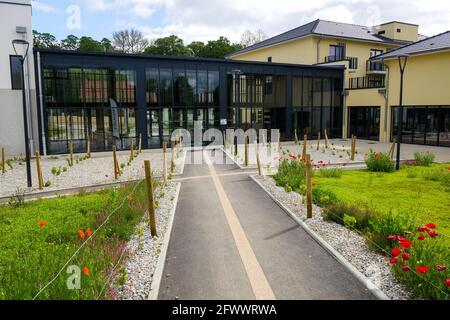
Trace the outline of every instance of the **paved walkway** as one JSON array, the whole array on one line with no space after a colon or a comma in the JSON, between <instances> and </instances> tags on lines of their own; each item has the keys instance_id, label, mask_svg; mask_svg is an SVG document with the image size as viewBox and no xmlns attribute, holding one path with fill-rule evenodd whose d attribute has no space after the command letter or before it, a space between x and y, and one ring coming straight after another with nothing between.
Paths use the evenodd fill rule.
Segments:
<instances>
[{"instance_id":1,"label":"paved walkway","mask_svg":"<svg viewBox=\"0 0 450 320\"><path fill-rule=\"evenodd\" d=\"M164 272L159 294L159 299L289 299L375 299L372 294L338 262L320 246L299 226L280 209L264 191L259 188L249 177L234 165L222 165L202 164L200 165L186 165L182 180L182 185ZM204 152L204 159L209 160L208 154Z\"/></svg>"}]
</instances>

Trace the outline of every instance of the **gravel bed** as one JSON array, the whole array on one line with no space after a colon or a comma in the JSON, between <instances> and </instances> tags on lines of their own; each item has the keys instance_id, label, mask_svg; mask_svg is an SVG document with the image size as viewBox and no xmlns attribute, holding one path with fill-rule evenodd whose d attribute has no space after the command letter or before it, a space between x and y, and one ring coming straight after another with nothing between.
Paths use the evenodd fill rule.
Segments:
<instances>
[{"instance_id":1,"label":"gravel bed","mask_svg":"<svg viewBox=\"0 0 450 320\"><path fill-rule=\"evenodd\" d=\"M150 228L144 220L136 227L135 232L132 238L127 244L126 248L127 256L125 260L124 267L127 275L125 284L121 285L117 285L118 270L116 270L115 280L112 284L116 283L111 289L114 298L122 300L146 300L150 291L154 275L160 254L163 241L168 231L168 226L175 203L179 183L168 182L165 188L157 190L155 194L155 198L160 203L156 211L158 237L153 238L150 232Z\"/></svg>"},{"instance_id":2,"label":"gravel bed","mask_svg":"<svg viewBox=\"0 0 450 320\"><path fill-rule=\"evenodd\" d=\"M307 143L307 152L311 155L311 159L316 163L321 160L326 164L332 166L343 166L359 164L363 163L366 155L356 152L354 161L350 160L350 147L348 147L336 140L330 140L329 148L326 148L323 140L321 142L319 150L317 150L317 141L312 140ZM264 170L267 174L272 174L277 171L278 162L275 158L280 156L278 149L276 144L259 144L260 161ZM235 156L235 146L227 145L224 150L229 155L240 165L244 165L244 157L245 149L244 145L238 145L238 152ZM292 143L281 143L281 150L289 154L292 154L297 156L303 152L303 143L298 144ZM249 168L256 168L256 158L255 145L250 143L248 151L249 155Z\"/></svg>"},{"instance_id":3,"label":"gravel bed","mask_svg":"<svg viewBox=\"0 0 450 320\"><path fill-rule=\"evenodd\" d=\"M76 163L77 157L85 155L74 155L74 165L70 168L67 163L67 156L49 157L41 159L44 183L49 180L52 184L41 191L49 191L72 188L89 186L114 182L114 168L112 154L102 156L95 156L89 159ZM17 192L18 188L24 193L39 192L38 185L36 164L34 158L31 162L33 188L27 188L26 183L26 167L24 162L20 163L16 161L13 164L13 169L9 169L5 174L0 174L0 196L9 196ZM143 166L143 160L150 160L154 174L160 177L163 167L162 152L159 152L143 150L128 166L129 154L120 152L117 156L119 164L125 164L122 174L117 181L128 181L145 177ZM180 151L180 156L175 158L175 167L174 174L178 174L182 172L186 155L186 151ZM67 171L62 173L58 176L52 173L52 167L60 168L66 167ZM170 151L167 154L167 170L170 171Z\"/></svg>"},{"instance_id":4,"label":"gravel bed","mask_svg":"<svg viewBox=\"0 0 450 320\"><path fill-rule=\"evenodd\" d=\"M388 258L371 250L366 243L366 239L357 233L350 230L339 224L332 222L324 221L322 217L322 208L313 205L313 219L306 219L306 207L303 203L303 197L299 194L295 192L286 193L283 187L277 187L275 181L270 177L263 178L256 177L268 192L300 218L316 233L336 250L349 262L375 285L385 293L390 299L397 300L403 300L412 299L412 295L394 276L391 270Z\"/></svg>"}]
</instances>

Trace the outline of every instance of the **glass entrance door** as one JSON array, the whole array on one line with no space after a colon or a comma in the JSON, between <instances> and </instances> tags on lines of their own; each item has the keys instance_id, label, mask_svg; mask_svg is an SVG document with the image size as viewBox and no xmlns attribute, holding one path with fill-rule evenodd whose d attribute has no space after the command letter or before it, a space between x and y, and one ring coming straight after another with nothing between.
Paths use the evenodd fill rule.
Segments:
<instances>
[{"instance_id":1,"label":"glass entrance door","mask_svg":"<svg viewBox=\"0 0 450 320\"><path fill-rule=\"evenodd\" d=\"M349 107L349 137L353 134L359 139L375 140L375 141L379 140L380 126L380 107Z\"/></svg>"}]
</instances>

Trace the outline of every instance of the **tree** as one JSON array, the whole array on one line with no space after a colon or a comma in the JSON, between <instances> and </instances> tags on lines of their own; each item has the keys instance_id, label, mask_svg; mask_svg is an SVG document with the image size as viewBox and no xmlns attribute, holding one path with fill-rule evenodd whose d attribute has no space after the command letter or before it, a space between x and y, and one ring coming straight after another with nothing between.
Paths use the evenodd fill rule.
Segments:
<instances>
[{"instance_id":1,"label":"tree","mask_svg":"<svg viewBox=\"0 0 450 320\"><path fill-rule=\"evenodd\" d=\"M187 48L190 52L191 55L196 57L200 57L204 54L205 50L205 45L203 42L199 41L192 41L187 47Z\"/></svg>"},{"instance_id":2,"label":"tree","mask_svg":"<svg viewBox=\"0 0 450 320\"><path fill-rule=\"evenodd\" d=\"M100 42L104 52L110 52L114 51L114 48L111 41L107 38L103 38Z\"/></svg>"},{"instance_id":3,"label":"tree","mask_svg":"<svg viewBox=\"0 0 450 320\"><path fill-rule=\"evenodd\" d=\"M208 41L202 54L202 57L217 58L224 58L228 54L242 49L242 45L235 43L231 43L229 39L225 37L221 36L218 40L212 40Z\"/></svg>"},{"instance_id":4,"label":"tree","mask_svg":"<svg viewBox=\"0 0 450 320\"><path fill-rule=\"evenodd\" d=\"M33 46L37 48L59 48L59 45L56 39L52 34L48 33L39 33L38 31L34 30L33 31Z\"/></svg>"},{"instance_id":5,"label":"tree","mask_svg":"<svg viewBox=\"0 0 450 320\"><path fill-rule=\"evenodd\" d=\"M266 33L261 29L257 29L254 33L247 29L248 30L245 30L241 37L241 44L244 48L262 41L268 38Z\"/></svg>"},{"instance_id":6,"label":"tree","mask_svg":"<svg viewBox=\"0 0 450 320\"><path fill-rule=\"evenodd\" d=\"M77 50L79 47L79 38L74 35L69 35L65 39L61 41L61 47L62 49L71 50Z\"/></svg>"},{"instance_id":7,"label":"tree","mask_svg":"<svg viewBox=\"0 0 450 320\"><path fill-rule=\"evenodd\" d=\"M190 56L190 51L184 44L183 40L174 35L172 35L168 37L159 38L155 40L145 49L144 53L149 54L169 55L172 56Z\"/></svg>"},{"instance_id":8,"label":"tree","mask_svg":"<svg viewBox=\"0 0 450 320\"><path fill-rule=\"evenodd\" d=\"M103 52L103 48L101 43L95 40L90 37L86 37L84 36L80 38L79 43L79 49L80 51L93 52Z\"/></svg>"},{"instance_id":9,"label":"tree","mask_svg":"<svg viewBox=\"0 0 450 320\"><path fill-rule=\"evenodd\" d=\"M133 29L128 30L124 30L113 33L113 43L116 48L125 53L131 53L135 54L138 53L142 53L149 43L147 39L145 39L143 35L140 31Z\"/></svg>"}]
</instances>

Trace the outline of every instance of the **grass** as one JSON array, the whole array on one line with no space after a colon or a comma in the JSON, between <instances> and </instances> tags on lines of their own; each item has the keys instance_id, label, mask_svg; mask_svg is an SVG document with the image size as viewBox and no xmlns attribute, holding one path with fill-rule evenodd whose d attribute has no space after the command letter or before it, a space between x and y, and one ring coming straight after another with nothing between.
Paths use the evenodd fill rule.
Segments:
<instances>
[{"instance_id":1,"label":"grass","mask_svg":"<svg viewBox=\"0 0 450 320\"><path fill-rule=\"evenodd\" d=\"M317 174L314 178L319 189L331 191L342 201L362 207L369 207L381 213L394 212L410 215L415 215L419 224L433 222L437 224L441 233L450 236L450 186L436 179L429 180L429 176L440 175L438 176L450 175L449 164L434 164L431 168L412 166L404 166L400 171L392 173L377 173L365 171L344 171L339 179L325 177Z\"/></svg>"},{"instance_id":2,"label":"grass","mask_svg":"<svg viewBox=\"0 0 450 320\"><path fill-rule=\"evenodd\" d=\"M57 279L37 298L42 299L83 299L108 298L108 276L122 253L126 242L131 236L136 225L143 217L146 195L145 184L141 183L135 190L130 199L128 195L132 193L132 186L95 193L35 201L18 206L0 206L0 299L32 299L42 286L51 280L80 246L83 241L76 231L89 229L93 232L98 228L114 208L116 208L125 200L124 205L112 215L110 219L85 245L68 265L76 265L80 268L89 267L89 276L81 275L81 290L68 290L66 283L69 276L64 269ZM39 226L40 221L44 221L46 226Z\"/></svg>"}]
</instances>

